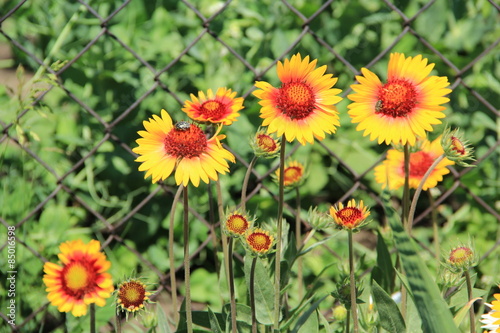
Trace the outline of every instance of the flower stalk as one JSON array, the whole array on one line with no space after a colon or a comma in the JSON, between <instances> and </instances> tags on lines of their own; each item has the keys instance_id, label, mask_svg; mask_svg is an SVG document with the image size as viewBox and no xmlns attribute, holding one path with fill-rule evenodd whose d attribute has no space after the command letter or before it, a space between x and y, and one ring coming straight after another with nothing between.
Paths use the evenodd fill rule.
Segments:
<instances>
[{"instance_id":1,"label":"flower stalk","mask_svg":"<svg viewBox=\"0 0 500 333\"><path fill-rule=\"evenodd\" d=\"M281 272L281 259L282 237L282 223L283 217L284 195L284 183L285 177L280 177L279 182L278 210L277 233L276 253L275 258L275 289L274 312L274 330L279 330L281 290L280 286ZM285 136L283 133L282 141L282 145L280 153L280 175L284 175L285 165Z\"/></svg>"},{"instance_id":2,"label":"flower stalk","mask_svg":"<svg viewBox=\"0 0 500 333\"><path fill-rule=\"evenodd\" d=\"M351 311L353 323L353 333L358 333L359 332L357 312L357 305L356 301L357 297L356 292L356 288L354 272L353 236L352 230L348 230L348 236L349 258L350 284Z\"/></svg>"},{"instance_id":3,"label":"flower stalk","mask_svg":"<svg viewBox=\"0 0 500 333\"><path fill-rule=\"evenodd\" d=\"M174 246L175 242L174 233L175 209L180 198L180 196L183 191L183 185L179 186L172 203L172 207L170 212L169 231L168 238L169 236L169 250L168 248L169 256L169 263L170 267L169 269L170 273L171 291L172 305L174 310L174 322L177 323L179 322L179 315L177 301L177 286L175 266Z\"/></svg>"},{"instance_id":4,"label":"flower stalk","mask_svg":"<svg viewBox=\"0 0 500 333\"><path fill-rule=\"evenodd\" d=\"M96 328L95 311L95 303L91 303L90 306L90 332L92 333L96 333Z\"/></svg>"},{"instance_id":5,"label":"flower stalk","mask_svg":"<svg viewBox=\"0 0 500 333\"><path fill-rule=\"evenodd\" d=\"M190 264L189 241L189 215L188 194L188 190L186 185L183 189L183 198L184 210L183 227L184 249L184 259L185 281L185 297L186 319L187 329L188 333L193 333L192 311L191 306L190 283Z\"/></svg>"},{"instance_id":6,"label":"flower stalk","mask_svg":"<svg viewBox=\"0 0 500 333\"><path fill-rule=\"evenodd\" d=\"M467 268L464 272L464 274L466 279L466 283L468 296L468 299L470 302L473 298L472 290L472 286L470 274L468 269ZM470 333L474 333L476 332L475 325L475 317L474 306L472 303L469 310L470 324Z\"/></svg>"}]
</instances>

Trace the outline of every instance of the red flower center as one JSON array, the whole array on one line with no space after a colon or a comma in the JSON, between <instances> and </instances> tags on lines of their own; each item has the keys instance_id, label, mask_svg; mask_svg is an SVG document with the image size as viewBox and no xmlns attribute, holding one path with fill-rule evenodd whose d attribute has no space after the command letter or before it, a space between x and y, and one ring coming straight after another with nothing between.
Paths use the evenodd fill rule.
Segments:
<instances>
[{"instance_id":1,"label":"red flower center","mask_svg":"<svg viewBox=\"0 0 500 333\"><path fill-rule=\"evenodd\" d=\"M218 101L214 100L210 100L205 102L201 105L201 106L199 110L199 114L204 117L211 120L216 121L217 121L223 118L227 115L227 109L226 105Z\"/></svg>"},{"instance_id":2,"label":"red flower center","mask_svg":"<svg viewBox=\"0 0 500 333\"><path fill-rule=\"evenodd\" d=\"M362 212L358 208L352 207L345 207L337 212L336 215L341 221L343 226L349 228L354 228L359 222L363 220L363 216Z\"/></svg>"},{"instance_id":3,"label":"red flower center","mask_svg":"<svg viewBox=\"0 0 500 333\"><path fill-rule=\"evenodd\" d=\"M257 140L256 140L259 147L261 149L266 152L270 153L275 151L277 149L277 145L274 139L268 135L264 134L258 134L257 136Z\"/></svg>"},{"instance_id":4,"label":"red flower center","mask_svg":"<svg viewBox=\"0 0 500 333\"><path fill-rule=\"evenodd\" d=\"M434 160L428 153L423 151L419 151L410 155L410 164L409 169L410 177L422 178L425 174L434 161ZM402 168L402 172L404 175L404 164Z\"/></svg>"},{"instance_id":5,"label":"red flower center","mask_svg":"<svg viewBox=\"0 0 500 333\"><path fill-rule=\"evenodd\" d=\"M395 118L406 116L412 112L417 103L417 92L413 84L404 79L395 79L397 80L392 80L382 86L378 94L379 102L377 102L376 111L374 112Z\"/></svg>"},{"instance_id":6,"label":"red flower center","mask_svg":"<svg viewBox=\"0 0 500 333\"><path fill-rule=\"evenodd\" d=\"M285 168L284 173L285 177L284 178L284 183L287 184L292 184L297 182L301 179L302 175L302 168L301 168L297 166L291 166L293 167L289 167Z\"/></svg>"},{"instance_id":7,"label":"red flower center","mask_svg":"<svg viewBox=\"0 0 500 333\"><path fill-rule=\"evenodd\" d=\"M65 265L61 273L62 277L62 288L64 289L65 293L77 299L82 299L85 294L94 290L96 286L96 282L97 274L96 269L92 263L84 259L80 259L82 260L70 262L69 264Z\"/></svg>"},{"instance_id":8,"label":"red flower center","mask_svg":"<svg viewBox=\"0 0 500 333\"><path fill-rule=\"evenodd\" d=\"M289 83L284 83L280 89L278 89L277 104L277 108L281 110L281 112L293 120L299 120L308 117L313 111L315 107L315 101L314 94L310 86L301 82L291 82Z\"/></svg>"},{"instance_id":9,"label":"red flower center","mask_svg":"<svg viewBox=\"0 0 500 333\"><path fill-rule=\"evenodd\" d=\"M121 304L124 308L132 311L140 308L143 304L146 298L146 291L144 286L142 283L135 281L130 281L122 284L119 289L119 294L118 298Z\"/></svg>"},{"instance_id":10,"label":"red flower center","mask_svg":"<svg viewBox=\"0 0 500 333\"><path fill-rule=\"evenodd\" d=\"M457 153L461 155L465 155L466 151L465 147L461 141L456 137L452 136L451 139L452 150L456 151Z\"/></svg>"},{"instance_id":11,"label":"red flower center","mask_svg":"<svg viewBox=\"0 0 500 333\"><path fill-rule=\"evenodd\" d=\"M248 244L252 247L253 250L259 252L264 252L269 250L271 246L272 242L271 238L267 235L264 233L259 232L255 232L248 235L247 240Z\"/></svg>"},{"instance_id":12,"label":"red flower center","mask_svg":"<svg viewBox=\"0 0 500 333\"><path fill-rule=\"evenodd\" d=\"M249 222L248 221L244 216L237 214L233 214L227 219L226 224L227 229L231 232L237 234L241 235L247 230L249 226Z\"/></svg>"},{"instance_id":13,"label":"red flower center","mask_svg":"<svg viewBox=\"0 0 500 333\"><path fill-rule=\"evenodd\" d=\"M198 126L191 124L188 129L178 129L175 127L167 134L164 140L164 147L167 154L180 158L191 158L200 156L207 149L207 139L204 133Z\"/></svg>"}]
</instances>

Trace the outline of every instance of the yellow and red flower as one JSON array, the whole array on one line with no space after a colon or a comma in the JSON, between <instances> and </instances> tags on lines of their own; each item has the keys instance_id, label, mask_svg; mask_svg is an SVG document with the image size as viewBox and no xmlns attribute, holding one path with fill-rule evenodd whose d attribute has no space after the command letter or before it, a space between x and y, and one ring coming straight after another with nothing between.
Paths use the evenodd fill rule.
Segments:
<instances>
[{"instance_id":1,"label":"yellow and red flower","mask_svg":"<svg viewBox=\"0 0 500 333\"><path fill-rule=\"evenodd\" d=\"M491 311L481 316L482 317L481 321L484 325L480 327L488 330L489 333L500 333L500 294L493 294L495 300L491 303L485 303L485 305L489 307Z\"/></svg>"},{"instance_id":2,"label":"yellow and red flower","mask_svg":"<svg viewBox=\"0 0 500 333\"><path fill-rule=\"evenodd\" d=\"M271 158L275 157L280 153L281 146L280 142L272 135L266 134L263 130L259 129L251 141L251 145L256 156L260 157Z\"/></svg>"},{"instance_id":3,"label":"yellow and red flower","mask_svg":"<svg viewBox=\"0 0 500 333\"><path fill-rule=\"evenodd\" d=\"M336 225L339 229L345 229L352 230L357 229L363 226L369 222L367 219L370 214L368 207L364 206L362 199L356 206L356 201L352 198L345 207L341 202L336 205L330 207L330 214L334 221Z\"/></svg>"},{"instance_id":4,"label":"yellow and red flower","mask_svg":"<svg viewBox=\"0 0 500 333\"><path fill-rule=\"evenodd\" d=\"M218 134L221 127L209 140L199 126L182 120L174 125L167 111L161 110L161 118L155 115L147 121L142 122L146 130L137 132L142 138L135 140L139 146L132 151L140 155L135 161L143 163L139 166L139 171L146 171L145 178L152 176L153 183L167 178L175 170L175 178L177 185L183 184L185 187L190 182L197 187L201 180L208 184L210 180L217 180L219 173L224 174L230 170L227 161L235 162L234 155L222 147L220 141L226 136Z\"/></svg>"},{"instance_id":5,"label":"yellow and red flower","mask_svg":"<svg viewBox=\"0 0 500 333\"><path fill-rule=\"evenodd\" d=\"M304 170L305 170L304 166L300 163L296 161L290 161L285 165L284 172L284 187L293 187L299 185L303 179L304 175ZM280 169L278 168L275 173L277 181L281 180L280 179Z\"/></svg>"},{"instance_id":6,"label":"yellow and red flower","mask_svg":"<svg viewBox=\"0 0 500 333\"><path fill-rule=\"evenodd\" d=\"M149 296L151 293L146 290L146 285L138 280L134 279L131 279L122 283L118 286L117 295L117 303L120 308L124 311L131 312L135 312L144 308L146 302L149 301Z\"/></svg>"},{"instance_id":7,"label":"yellow and red flower","mask_svg":"<svg viewBox=\"0 0 500 333\"><path fill-rule=\"evenodd\" d=\"M44 263L44 270L45 274L43 278L48 293L47 297L51 304L57 307L60 312L70 312L77 317L87 314L87 305L94 303L99 306L104 306L114 289L112 280L110 274L105 272L110 268L110 262L106 260L105 256L100 250L100 242L92 239L88 244L84 244L81 240L63 242L59 247L61 252L58 256L63 265L62 266L49 262Z\"/></svg>"},{"instance_id":8,"label":"yellow and red flower","mask_svg":"<svg viewBox=\"0 0 500 333\"><path fill-rule=\"evenodd\" d=\"M427 60L420 55L413 57L406 57L400 53L391 53L389 62L387 83L382 83L377 75L365 68L361 69L363 76L356 76L359 84L350 85L355 93L347 96L353 103L347 106L353 123L358 123L356 130L364 130L364 136L370 135L370 140L377 140L380 145L383 141L387 144L407 144L414 145L417 136L426 137L426 131L433 131L432 125L441 124L440 119L446 117L442 111L446 108L440 105L446 103L450 100L444 96L450 93L449 84L447 77L429 76L435 64L427 64Z\"/></svg>"},{"instance_id":9,"label":"yellow and red flower","mask_svg":"<svg viewBox=\"0 0 500 333\"><path fill-rule=\"evenodd\" d=\"M423 140L419 151L410 153L409 177L409 187L416 189L422 180L427 171L437 158L443 154L443 149L440 143L440 137L431 142L426 139ZM398 189L404 185L404 153L395 149L390 149L385 160L380 165L375 168L375 179L377 183L381 184L384 189L388 183L389 189ZM455 164L445 157L433 170L423 185L423 190L435 187L439 181L442 181L444 175L450 172L447 166Z\"/></svg>"},{"instance_id":10,"label":"yellow and red flower","mask_svg":"<svg viewBox=\"0 0 500 333\"><path fill-rule=\"evenodd\" d=\"M206 94L200 90L197 97L193 94L190 95L192 101L186 101L184 106L182 109L191 119L202 122L221 123L224 125L229 125L233 123L240 114L238 112L245 107L243 107L243 97L235 98L236 92L226 88L218 88L215 96L210 88Z\"/></svg>"},{"instance_id":11,"label":"yellow and red flower","mask_svg":"<svg viewBox=\"0 0 500 333\"><path fill-rule=\"evenodd\" d=\"M253 223L253 219L248 218L246 214L236 210L226 215L226 219L222 225L224 232L229 236L234 237L238 237L244 235L247 230L251 227Z\"/></svg>"},{"instance_id":12,"label":"yellow and red flower","mask_svg":"<svg viewBox=\"0 0 500 333\"><path fill-rule=\"evenodd\" d=\"M262 125L268 127L268 133L277 133L279 138L284 134L287 141L291 142L296 139L304 146L306 142L313 143L315 138L319 140L325 139L325 133L335 133L336 127L340 126L338 112L334 105L343 99L337 95L342 91L338 89L332 89L338 79L331 74L324 74L326 70L326 65L315 69L317 60L309 61L309 56L302 59L300 54L295 54L290 60L286 59L283 63L278 61L277 72L282 87L276 88L267 82L258 81L254 84L258 89L252 93L261 101L260 117L264 119Z\"/></svg>"},{"instance_id":13,"label":"yellow and red flower","mask_svg":"<svg viewBox=\"0 0 500 333\"><path fill-rule=\"evenodd\" d=\"M251 228L246 231L244 236L245 238L245 242L247 247L253 254L258 255L264 255L270 252L274 244L274 238L269 232L259 228Z\"/></svg>"}]
</instances>

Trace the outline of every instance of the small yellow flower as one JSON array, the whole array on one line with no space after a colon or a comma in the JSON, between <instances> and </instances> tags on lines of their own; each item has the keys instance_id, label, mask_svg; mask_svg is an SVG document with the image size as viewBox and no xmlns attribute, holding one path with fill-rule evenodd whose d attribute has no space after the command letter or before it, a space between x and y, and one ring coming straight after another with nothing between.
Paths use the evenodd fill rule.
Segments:
<instances>
[{"instance_id":1,"label":"small yellow flower","mask_svg":"<svg viewBox=\"0 0 500 333\"><path fill-rule=\"evenodd\" d=\"M206 94L200 90L197 97L191 93L191 101L186 101L184 106L182 109L191 119L202 122L221 123L224 125L229 125L233 123L240 114L238 112L245 107L243 107L243 97L235 98L236 92L226 88L219 88L215 94L215 96L210 88Z\"/></svg>"},{"instance_id":2,"label":"small yellow flower","mask_svg":"<svg viewBox=\"0 0 500 333\"><path fill-rule=\"evenodd\" d=\"M76 317L82 316L86 314L88 305L94 303L102 308L106 303L106 298L109 298L114 289L112 280L110 274L105 272L110 268L111 264L100 250L100 242L96 240L91 240L88 244L84 244L81 240L63 242L59 247L61 252L58 256L63 265L61 266L50 262L46 262L43 269L45 273L43 281L47 287L48 296L47 297L51 304L57 307L60 312L70 312Z\"/></svg>"},{"instance_id":3,"label":"small yellow flower","mask_svg":"<svg viewBox=\"0 0 500 333\"><path fill-rule=\"evenodd\" d=\"M260 157L271 158L275 157L279 154L281 147L280 142L272 135L266 134L264 130L259 129L256 134L251 141L251 145L253 149L256 156Z\"/></svg>"},{"instance_id":4,"label":"small yellow flower","mask_svg":"<svg viewBox=\"0 0 500 333\"><path fill-rule=\"evenodd\" d=\"M368 223L367 218L370 214L368 207L364 206L362 199L356 206L356 201L352 198L348 203L346 207L341 203L336 204L338 205L331 206L330 210L330 214L339 229L343 229L354 230L359 228L363 226Z\"/></svg>"},{"instance_id":5,"label":"small yellow flower","mask_svg":"<svg viewBox=\"0 0 500 333\"><path fill-rule=\"evenodd\" d=\"M146 285L138 280L134 279L131 279L120 284L117 291L118 292L117 299L117 304L123 311L130 312L135 312L144 308L145 304L149 299L151 293L146 290Z\"/></svg>"},{"instance_id":6,"label":"small yellow flower","mask_svg":"<svg viewBox=\"0 0 500 333\"><path fill-rule=\"evenodd\" d=\"M298 185L303 181L305 167L302 164L296 161L290 161L285 165L284 172L284 187L294 187ZM279 183L280 177L280 169L278 168L275 173L276 178Z\"/></svg>"},{"instance_id":7,"label":"small yellow flower","mask_svg":"<svg viewBox=\"0 0 500 333\"><path fill-rule=\"evenodd\" d=\"M236 210L228 214L227 215L225 220L222 225L224 233L229 236L234 237L238 237L243 235L253 224L253 220L248 218L247 215Z\"/></svg>"},{"instance_id":8,"label":"small yellow flower","mask_svg":"<svg viewBox=\"0 0 500 333\"><path fill-rule=\"evenodd\" d=\"M244 233L245 240L247 247L253 254L258 255L264 255L270 252L274 244L274 238L269 232L259 228L251 228Z\"/></svg>"}]
</instances>

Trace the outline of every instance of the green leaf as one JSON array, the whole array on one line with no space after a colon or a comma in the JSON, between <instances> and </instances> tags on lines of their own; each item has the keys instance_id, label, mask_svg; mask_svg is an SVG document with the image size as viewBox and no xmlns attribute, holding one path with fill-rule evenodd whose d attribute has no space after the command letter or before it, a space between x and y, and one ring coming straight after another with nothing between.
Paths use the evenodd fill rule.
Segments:
<instances>
[{"instance_id":1,"label":"green leaf","mask_svg":"<svg viewBox=\"0 0 500 333\"><path fill-rule=\"evenodd\" d=\"M322 311L317 311L318 315L321 325L323 325L324 328L326 333L331 333L333 332L331 327L330 326L328 321L325 317L321 312Z\"/></svg>"},{"instance_id":2,"label":"green leaf","mask_svg":"<svg viewBox=\"0 0 500 333\"><path fill-rule=\"evenodd\" d=\"M166 314L160 305L157 305L156 310L158 323L157 328L159 333L171 333L171 332L168 320Z\"/></svg>"},{"instance_id":3,"label":"green leaf","mask_svg":"<svg viewBox=\"0 0 500 333\"><path fill-rule=\"evenodd\" d=\"M210 308L208 308L208 314L210 325L211 330L215 333L223 333L223 331L220 326L220 325L216 316Z\"/></svg>"},{"instance_id":4,"label":"green leaf","mask_svg":"<svg viewBox=\"0 0 500 333\"><path fill-rule=\"evenodd\" d=\"M304 312L299 318L292 332L293 333L297 333L302 332L300 333L313 332L318 332L318 325L319 327L317 316L313 316L317 318L311 322L308 321L312 313L315 312L320 303L329 295L326 295L321 298L317 300L311 305L309 309ZM307 329L303 328L306 327Z\"/></svg>"},{"instance_id":5,"label":"green leaf","mask_svg":"<svg viewBox=\"0 0 500 333\"><path fill-rule=\"evenodd\" d=\"M457 312L454 318L455 325L459 326L460 324L469 312L470 307L472 306L474 302L482 298L480 297L476 297L471 300L463 307Z\"/></svg>"},{"instance_id":6,"label":"green leaf","mask_svg":"<svg viewBox=\"0 0 500 333\"><path fill-rule=\"evenodd\" d=\"M397 333L406 331L404 320L401 314L397 305L394 301L375 280L373 280L372 287L372 292L375 303L376 303L381 324L382 327L389 332Z\"/></svg>"},{"instance_id":7,"label":"green leaf","mask_svg":"<svg viewBox=\"0 0 500 333\"><path fill-rule=\"evenodd\" d=\"M389 293L393 293L394 289L395 272L394 267L392 263L391 256L383 237L379 231L377 231L378 235L377 240L377 244L376 248L377 254L377 266L375 266L372 272L372 279L378 283L383 289Z\"/></svg>"},{"instance_id":8,"label":"green leaf","mask_svg":"<svg viewBox=\"0 0 500 333\"><path fill-rule=\"evenodd\" d=\"M275 291L274 284L271 280L265 267L260 258L256 258L254 288L255 297L256 315L257 321L262 324L269 325L273 324L274 308L274 295ZM245 279L246 281L248 290L250 290L250 274L253 257L246 255L244 262Z\"/></svg>"},{"instance_id":9,"label":"green leaf","mask_svg":"<svg viewBox=\"0 0 500 333\"><path fill-rule=\"evenodd\" d=\"M398 251L407 277L410 288L413 294L414 301L420 315L424 332L432 333L437 332L443 333L448 332L453 333L458 331L447 305L442 298L435 282L432 278L427 268L419 256L413 243L403 228L400 218L390 206L390 194L385 190L382 194L382 198L384 202L384 207L388 220L393 231L396 245Z\"/></svg>"}]
</instances>

